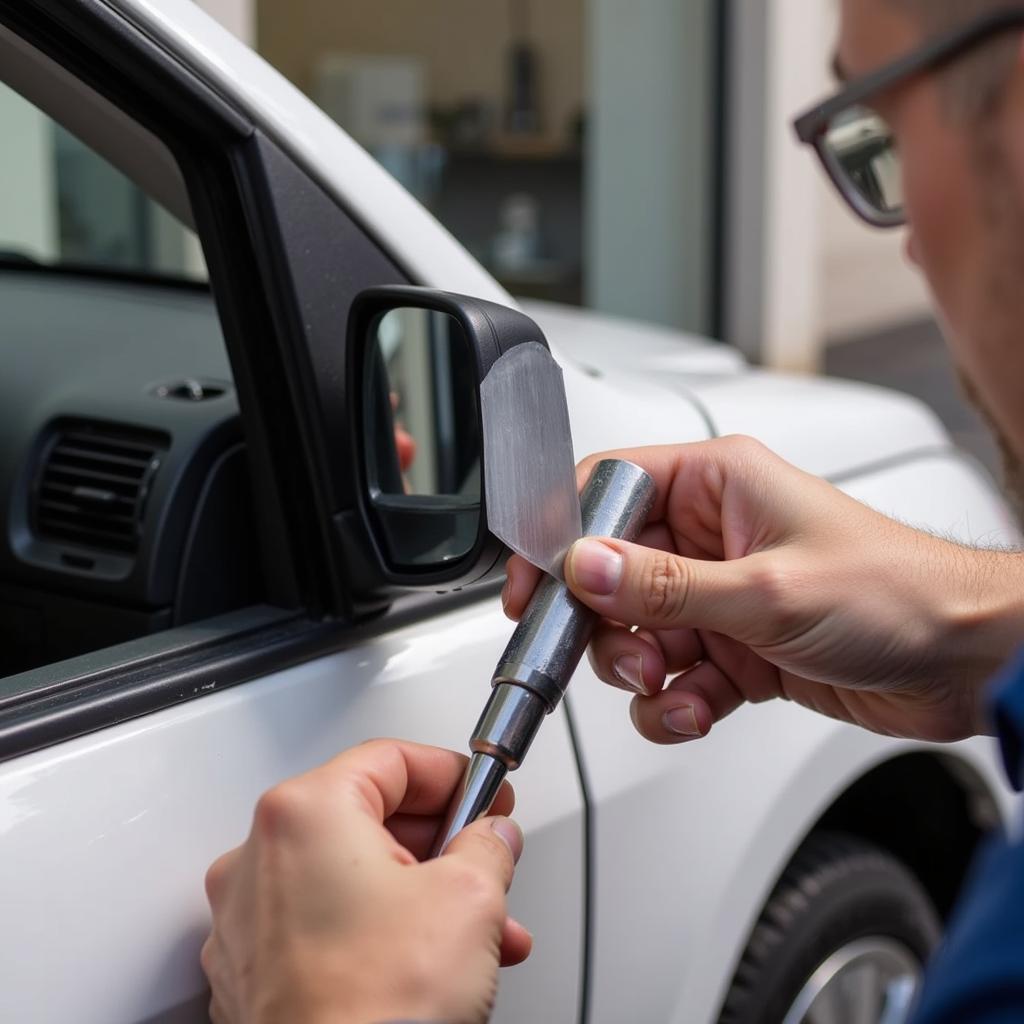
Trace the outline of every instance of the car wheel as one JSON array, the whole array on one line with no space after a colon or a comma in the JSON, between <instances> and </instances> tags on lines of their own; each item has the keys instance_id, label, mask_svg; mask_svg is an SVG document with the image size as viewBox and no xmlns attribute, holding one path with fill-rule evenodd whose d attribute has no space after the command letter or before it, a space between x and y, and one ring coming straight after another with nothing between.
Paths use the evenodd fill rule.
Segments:
<instances>
[{"instance_id":1,"label":"car wheel","mask_svg":"<svg viewBox=\"0 0 1024 1024\"><path fill-rule=\"evenodd\" d=\"M816 833L799 849L775 888L754 929L735 976L718 1024L900 1024L906 1018L926 960L942 933L938 916L921 884L900 862L879 848L856 837L835 833Z\"/></svg>"}]
</instances>

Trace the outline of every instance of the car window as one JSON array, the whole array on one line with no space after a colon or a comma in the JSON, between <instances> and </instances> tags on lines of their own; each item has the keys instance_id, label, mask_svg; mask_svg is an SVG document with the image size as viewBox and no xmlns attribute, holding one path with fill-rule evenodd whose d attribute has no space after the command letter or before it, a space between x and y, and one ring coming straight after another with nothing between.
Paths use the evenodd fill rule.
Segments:
<instances>
[{"instance_id":1,"label":"car window","mask_svg":"<svg viewBox=\"0 0 1024 1024\"><path fill-rule=\"evenodd\" d=\"M203 282L207 276L201 248L194 232L181 223L122 174L73 135L11 89L0 83L0 130L6 143L0 150L0 260L112 270Z\"/></svg>"},{"instance_id":2,"label":"car window","mask_svg":"<svg viewBox=\"0 0 1024 1024\"><path fill-rule=\"evenodd\" d=\"M82 141L10 88L0 86L0 295L0 600L0 703L32 686L23 680L54 663L263 603L266 598L253 519L248 460L231 370L197 235Z\"/></svg>"}]
</instances>

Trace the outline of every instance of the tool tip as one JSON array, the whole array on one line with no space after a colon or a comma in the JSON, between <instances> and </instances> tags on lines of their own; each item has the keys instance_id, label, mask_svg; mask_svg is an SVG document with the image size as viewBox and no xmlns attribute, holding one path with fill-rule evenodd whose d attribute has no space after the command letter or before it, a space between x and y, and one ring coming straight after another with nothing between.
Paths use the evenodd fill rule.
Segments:
<instances>
[{"instance_id":1,"label":"tool tip","mask_svg":"<svg viewBox=\"0 0 1024 1024\"><path fill-rule=\"evenodd\" d=\"M493 802L507 773L505 765L493 756L481 753L473 753L465 775L454 796L444 825L439 833L432 856L438 856L443 853L454 838L462 829L487 813Z\"/></svg>"}]
</instances>

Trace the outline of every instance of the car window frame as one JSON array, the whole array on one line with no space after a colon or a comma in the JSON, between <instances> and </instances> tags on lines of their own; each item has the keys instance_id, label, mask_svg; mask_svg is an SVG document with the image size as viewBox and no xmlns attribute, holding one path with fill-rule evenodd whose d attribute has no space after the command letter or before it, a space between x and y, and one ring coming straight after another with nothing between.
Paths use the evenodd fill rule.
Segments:
<instances>
[{"instance_id":1,"label":"car window frame","mask_svg":"<svg viewBox=\"0 0 1024 1024\"><path fill-rule=\"evenodd\" d=\"M306 661L398 625L491 596L494 586L448 597L410 598L384 617L388 605L361 602L346 584L354 545L344 537L356 505L357 476L349 463L343 388L347 311L354 294L368 285L415 283L383 246L249 119L158 43L105 3L0 0L0 23L59 64L164 143L176 158L188 191L235 380L261 522L265 567L273 607L248 608L213 620L200 641L185 626L32 671L0 693L0 761ZM196 686L197 673L215 673L216 688Z\"/></svg>"}]
</instances>

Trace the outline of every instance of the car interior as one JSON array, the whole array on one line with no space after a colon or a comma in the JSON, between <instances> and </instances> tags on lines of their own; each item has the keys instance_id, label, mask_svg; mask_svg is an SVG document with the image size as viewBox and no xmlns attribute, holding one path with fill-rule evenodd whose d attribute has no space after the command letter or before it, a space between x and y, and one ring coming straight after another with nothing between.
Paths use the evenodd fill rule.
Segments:
<instances>
[{"instance_id":1,"label":"car interior","mask_svg":"<svg viewBox=\"0 0 1024 1024\"><path fill-rule=\"evenodd\" d=\"M7 675L259 601L261 585L244 447L231 376L212 301L200 288L124 281L8 263L0 266L0 350L6 370L0 379L0 429L6 441L0 453L0 515L4 541L0 551L0 673Z\"/></svg>"},{"instance_id":2,"label":"car interior","mask_svg":"<svg viewBox=\"0 0 1024 1024\"><path fill-rule=\"evenodd\" d=\"M42 256L10 242L0 202L0 436L0 678L259 602L265 592L239 410L216 308L200 272L169 273L157 258L134 260L107 222L126 216L142 252L177 247L178 258L192 222L186 192L177 164L164 144L70 74L0 26L0 65L11 102L31 105L46 132L54 132L58 158L96 178L95 195L113 190L121 206L107 211L56 174L54 203L60 223L56 251ZM88 243L91 218L97 219L102 242Z\"/></svg>"}]
</instances>

